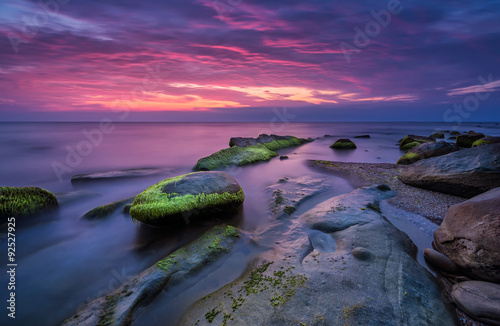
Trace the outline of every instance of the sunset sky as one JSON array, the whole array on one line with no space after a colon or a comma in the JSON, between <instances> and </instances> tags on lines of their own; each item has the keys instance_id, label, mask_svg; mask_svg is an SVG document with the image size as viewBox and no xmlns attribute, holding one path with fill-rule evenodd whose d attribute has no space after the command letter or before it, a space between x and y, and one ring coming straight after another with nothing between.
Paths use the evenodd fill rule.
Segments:
<instances>
[{"instance_id":1,"label":"sunset sky","mask_svg":"<svg viewBox=\"0 0 500 326\"><path fill-rule=\"evenodd\" d=\"M95 120L105 117L119 121L267 121L278 111L284 112L297 121L456 121L500 121L500 1L420 1L244 0L122 0L118 1L90 0L1 0L0 8L0 121L38 120L77 121Z\"/></svg>"}]
</instances>

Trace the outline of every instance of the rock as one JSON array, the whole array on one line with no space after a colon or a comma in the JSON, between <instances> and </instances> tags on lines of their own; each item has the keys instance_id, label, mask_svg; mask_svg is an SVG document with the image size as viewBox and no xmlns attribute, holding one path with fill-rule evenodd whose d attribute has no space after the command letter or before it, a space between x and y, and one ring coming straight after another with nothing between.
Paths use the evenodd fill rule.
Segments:
<instances>
[{"instance_id":1,"label":"rock","mask_svg":"<svg viewBox=\"0 0 500 326\"><path fill-rule=\"evenodd\" d=\"M485 137L484 134L480 133L474 133L469 132L468 134L457 136L456 143L458 146L468 148L472 147L473 143L478 140Z\"/></svg>"},{"instance_id":2,"label":"rock","mask_svg":"<svg viewBox=\"0 0 500 326\"><path fill-rule=\"evenodd\" d=\"M327 191L330 187L325 179L315 178L305 176L298 178L280 178L277 183L266 188L266 192L270 194L271 196L270 206L271 216L275 219L285 218L292 214L295 210L307 200Z\"/></svg>"},{"instance_id":3,"label":"rock","mask_svg":"<svg viewBox=\"0 0 500 326\"><path fill-rule=\"evenodd\" d=\"M150 168L139 168L135 169L118 170L102 172L86 174L81 174L75 175L71 177L71 182L76 183L94 181L102 181L129 178L139 177L154 176L166 171L166 169Z\"/></svg>"},{"instance_id":4,"label":"rock","mask_svg":"<svg viewBox=\"0 0 500 326\"><path fill-rule=\"evenodd\" d=\"M335 252L337 248L337 245L334 239L328 234L320 231L314 230L309 230L308 233L309 238L312 248L321 252L327 253L331 252Z\"/></svg>"},{"instance_id":5,"label":"rock","mask_svg":"<svg viewBox=\"0 0 500 326\"><path fill-rule=\"evenodd\" d=\"M408 143L402 146L400 146L400 150L403 151L407 152L412 149L420 145L422 143L418 142L410 142L412 143Z\"/></svg>"},{"instance_id":6,"label":"rock","mask_svg":"<svg viewBox=\"0 0 500 326\"><path fill-rule=\"evenodd\" d=\"M371 136L369 135L361 135L357 136L354 136L354 138L371 138Z\"/></svg>"},{"instance_id":7,"label":"rock","mask_svg":"<svg viewBox=\"0 0 500 326\"><path fill-rule=\"evenodd\" d=\"M62 326L83 326L114 325L119 326L130 325L136 311L147 304L163 291L167 291L169 287L179 283L185 279L197 273L207 265L217 260L232 248L239 238L239 233L236 228L229 226L216 226L208 231L201 237L193 242L169 255L157 263L129 281L123 281L121 286L115 291L105 296L92 301L89 305L75 315L64 322Z\"/></svg>"},{"instance_id":8,"label":"rock","mask_svg":"<svg viewBox=\"0 0 500 326\"><path fill-rule=\"evenodd\" d=\"M22 217L31 216L44 211L58 207L58 203L56 197L50 192L44 189L37 187L0 187L0 219L6 219L12 217Z\"/></svg>"},{"instance_id":9,"label":"rock","mask_svg":"<svg viewBox=\"0 0 500 326\"><path fill-rule=\"evenodd\" d=\"M443 254L435 250L430 248L426 248L424 251L424 257L434 265L448 272L453 273L457 273L458 269L458 267L453 261Z\"/></svg>"},{"instance_id":10,"label":"rock","mask_svg":"<svg viewBox=\"0 0 500 326\"><path fill-rule=\"evenodd\" d=\"M272 158L279 155L275 151L281 149L301 145L314 140L298 138L293 136L283 136L262 134L257 138L252 138L234 137L230 139L230 148L224 149L200 159L194 167L193 171L205 171L214 170L234 165L238 166L245 165L261 161L268 161Z\"/></svg>"},{"instance_id":11,"label":"rock","mask_svg":"<svg viewBox=\"0 0 500 326\"><path fill-rule=\"evenodd\" d=\"M494 282L500 282L500 187L456 205L451 206L442 223L434 233L435 247L460 267L467 275L484 280Z\"/></svg>"},{"instance_id":12,"label":"rock","mask_svg":"<svg viewBox=\"0 0 500 326\"><path fill-rule=\"evenodd\" d=\"M245 196L243 190L233 177L224 172L196 172L164 180L148 188L136 197L130 210L130 214L133 220L137 220L147 224L156 225L178 225L201 219L206 219L215 215L220 216L232 214L238 211L244 200Z\"/></svg>"},{"instance_id":13,"label":"rock","mask_svg":"<svg viewBox=\"0 0 500 326\"><path fill-rule=\"evenodd\" d=\"M452 136L457 136L461 135L461 133L457 131L453 131L449 134Z\"/></svg>"},{"instance_id":14,"label":"rock","mask_svg":"<svg viewBox=\"0 0 500 326\"><path fill-rule=\"evenodd\" d=\"M289 159L289 157L285 155L281 156L280 155L280 160L284 160Z\"/></svg>"},{"instance_id":15,"label":"rock","mask_svg":"<svg viewBox=\"0 0 500 326\"><path fill-rule=\"evenodd\" d=\"M475 147L489 144L500 143L500 137L484 137L484 138L477 140L472 144L472 147Z\"/></svg>"},{"instance_id":16,"label":"rock","mask_svg":"<svg viewBox=\"0 0 500 326\"><path fill-rule=\"evenodd\" d=\"M443 141L438 142L429 142L421 144L415 147L410 150L398 160L397 164L401 164L408 165L420 160L438 156L444 155L460 150L458 146L454 144L450 144Z\"/></svg>"},{"instance_id":17,"label":"rock","mask_svg":"<svg viewBox=\"0 0 500 326\"><path fill-rule=\"evenodd\" d=\"M455 303L470 316L479 321L489 325L500 325L500 285L492 283L477 281L468 281L464 282L458 283L453 286L452 297Z\"/></svg>"},{"instance_id":18,"label":"rock","mask_svg":"<svg viewBox=\"0 0 500 326\"><path fill-rule=\"evenodd\" d=\"M441 139L445 138L445 136L443 132L436 132L429 136L430 138Z\"/></svg>"},{"instance_id":19,"label":"rock","mask_svg":"<svg viewBox=\"0 0 500 326\"><path fill-rule=\"evenodd\" d=\"M337 149L355 149L357 148L354 142L353 142L349 139L340 139L330 146L330 148Z\"/></svg>"},{"instance_id":20,"label":"rock","mask_svg":"<svg viewBox=\"0 0 500 326\"><path fill-rule=\"evenodd\" d=\"M415 252L410 239L391 224L380 214L372 210L360 210L368 202L379 207L378 201L388 197L391 192L378 190L374 187L355 191L322 202L303 214L293 216L265 232L270 237L264 241L273 247L261 254L239 278L192 305L184 314L179 325L264 325L269 326L302 325L455 325L453 315L442 302L440 291L430 274L412 258ZM336 243L336 249L328 246L328 252L320 251L323 243L332 243ZM368 256L356 254L365 251L359 247L365 248L372 253ZM311 237L319 239L319 244L314 245Z\"/></svg>"},{"instance_id":21,"label":"rock","mask_svg":"<svg viewBox=\"0 0 500 326\"><path fill-rule=\"evenodd\" d=\"M87 219L91 220L92 219L105 217L110 215L116 210L120 207L126 205L126 204L130 204L134 201L135 197L130 197L132 198L123 199L125 200L116 201L112 203L100 206L93 209L86 213L82 218L83 219Z\"/></svg>"},{"instance_id":22,"label":"rock","mask_svg":"<svg viewBox=\"0 0 500 326\"><path fill-rule=\"evenodd\" d=\"M421 144L421 143L430 142L434 142L435 140L434 138L422 136L414 135L408 135L399 141L400 143L400 149L404 151L403 147L408 144L410 143L414 143L415 142ZM409 149L410 148L406 149L409 150Z\"/></svg>"},{"instance_id":23,"label":"rock","mask_svg":"<svg viewBox=\"0 0 500 326\"><path fill-rule=\"evenodd\" d=\"M126 204L123 208L122 213L127 214L129 214L130 210L130 209L132 206L132 204Z\"/></svg>"},{"instance_id":24,"label":"rock","mask_svg":"<svg viewBox=\"0 0 500 326\"><path fill-rule=\"evenodd\" d=\"M403 169L399 177L402 182L409 185L462 197L470 198L484 192L500 186L500 144L492 144L487 146L483 146L462 150L445 155L431 158L414 163Z\"/></svg>"},{"instance_id":25,"label":"rock","mask_svg":"<svg viewBox=\"0 0 500 326\"><path fill-rule=\"evenodd\" d=\"M353 257L354 257L361 260L367 260L371 258L372 256L371 252L367 249L362 247L357 247L353 249L352 253Z\"/></svg>"}]
</instances>

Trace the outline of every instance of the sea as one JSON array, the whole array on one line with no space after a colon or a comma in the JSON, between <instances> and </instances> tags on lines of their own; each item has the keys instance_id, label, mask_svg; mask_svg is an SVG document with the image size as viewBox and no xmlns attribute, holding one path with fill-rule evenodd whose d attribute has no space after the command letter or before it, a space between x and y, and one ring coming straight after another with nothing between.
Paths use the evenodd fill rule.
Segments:
<instances>
[{"instance_id":1,"label":"sea","mask_svg":"<svg viewBox=\"0 0 500 326\"><path fill-rule=\"evenodd\" d=\"M200 236L212 225L189 225L182 229L156 228L132 221L129 215L119 210L104 218L91 220L81 219L84 214L97 206L134 196L153 184L167 178L191 172L197 160L228 146L230 137L256 137L263 133L311 138L315 141L297 147L279 150L278 154L289 156L285 161L277 157L269 161L242 167L232 167L225 170L237 180L247 196L241 213L223 222L236 226L249 238L268 223L269 193L266 188L281 178L307 176L326 178L331 187L329 191L313 199L295 213L299 215L320 201L354 190L348 180L308 167L307 160L326 160L346 162L395 163L402 154L398 147L398 140L408 134L429 135L440 130L465 132L471 130L493 136L500 136L500 126L496 123L465 123L458 125L447 123L203 123L123 123L101 122L71 123L0 123L0 186L35 186L44 188L57 195L60 205L59 209L43 215L16 221L16 320L7 317L6 301L8 297L9 276L4 271L0 275L0 296L3 307L0 314L0 325L31 325L46 326L59 325L95 299L112 292L125 282L172 252ZM195 276L164 291L151 303L137 312L132 325L174 325L192 303L238 278L261 249L253 247L249 242L241 241L223 260L208 266ZM420 252L431 245L433 231L438 227L421 216L391 207L386 214L391 222L410 236L419 249L418 261L428 269ZM103 181L71 182L72 176L123 170L148 171L141 176ZM7 263L7 223L0 225L0 261L3 270ZM355 140L357 150L333 151L329 146L340 137ZM370 135L370 138L352 138L360 135Z\"/></svg>"}]
</instances>

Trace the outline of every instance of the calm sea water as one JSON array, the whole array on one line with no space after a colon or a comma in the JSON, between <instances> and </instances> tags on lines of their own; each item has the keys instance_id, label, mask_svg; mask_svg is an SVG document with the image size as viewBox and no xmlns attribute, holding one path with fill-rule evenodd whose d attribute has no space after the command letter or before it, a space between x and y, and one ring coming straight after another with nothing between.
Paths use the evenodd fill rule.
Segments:
<instances>
[{"instance_id":1,"label":"calm sea water","mask_svg":"<svg viewBox=\"0 0 500 326\"><path fill-rule=\"evenodd\" d=\"M306 159L315 159L351 162L382 162L395 163L402 153L398 149L397 140L408 134L429 135L437 130L454 130L454 125L419 123L299 123L279 124L257 123L121 123L101 128L102 138L96 130L100 129L99 123L0 123L0 186L39 186L56 193L61 203L59 211L24 222L19 221L16 233L17 253L17 273L16 296L17 300L16 325L58 325L88 302L119 287L124 281L150 266L166 255L200 235L208 226L191 226L181 230L160 229L132 223L130 217L119 211L101 220L88 221L79 219L89 210L97 206L133 196L160 180L189 172L198 159L228 146L229 138L233 136L255 137L262 133L321 138L300 147L278 151L291 159L282 161L276 158L269 162L227 170L242 186L247 196L242 213L228 221L250 235L266 222L268 197L264 189L280 178L306 175L326 177L331 185L331 191L315 199L310 205L332 196L352 191L352 187L344 179L325 175L306 166ZM237 278L259 250L241 242L224 260L209 267L199 275L163 293L145 309L140 310L133 325L171 325L191 303ZM71 185L71 175L135 168L157 168L162 172L152 176L105 182ZM419 246L429 246L434 227L399 221L398 227L405 229ZM358 150L345 152L332 151L329 147L337 138L349 138L370 133L370 139L355 139ZM483 123L479 128L476 123L459 126L458 131L473 130L496 136L500 135L499 125ZM1 225L0 236L2 244L1 265L6 265L6 225ZM7 277L2 273L0 294L2 303L7 301ZM13 325L4 308L0 318L0 325ZM407 214L415 222L420 217ZM393 216L405 213L393 210ZM336 138L323 138L326 133Z\"/></svg>"}]
</instances>

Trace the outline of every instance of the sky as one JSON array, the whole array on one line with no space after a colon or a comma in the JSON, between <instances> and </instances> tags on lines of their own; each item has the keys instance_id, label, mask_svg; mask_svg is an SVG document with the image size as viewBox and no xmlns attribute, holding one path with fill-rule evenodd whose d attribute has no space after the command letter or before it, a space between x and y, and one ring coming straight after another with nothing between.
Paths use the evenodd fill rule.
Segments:
<instances>
[{"instance_id":1,"label":"sky","mask_svg":"<svg viewBox=\"0 0 500 326\"><path fill-rule=\"evenodd\" d=\"M277 118L292 121L425 121L447 122L500 121L500 1L458 1L402 0L369 1L297 0L119 0L1 0L0 5L0 121L92 121L104 118L119 121L264 121Z\"/></svg>"}]
</instances>

